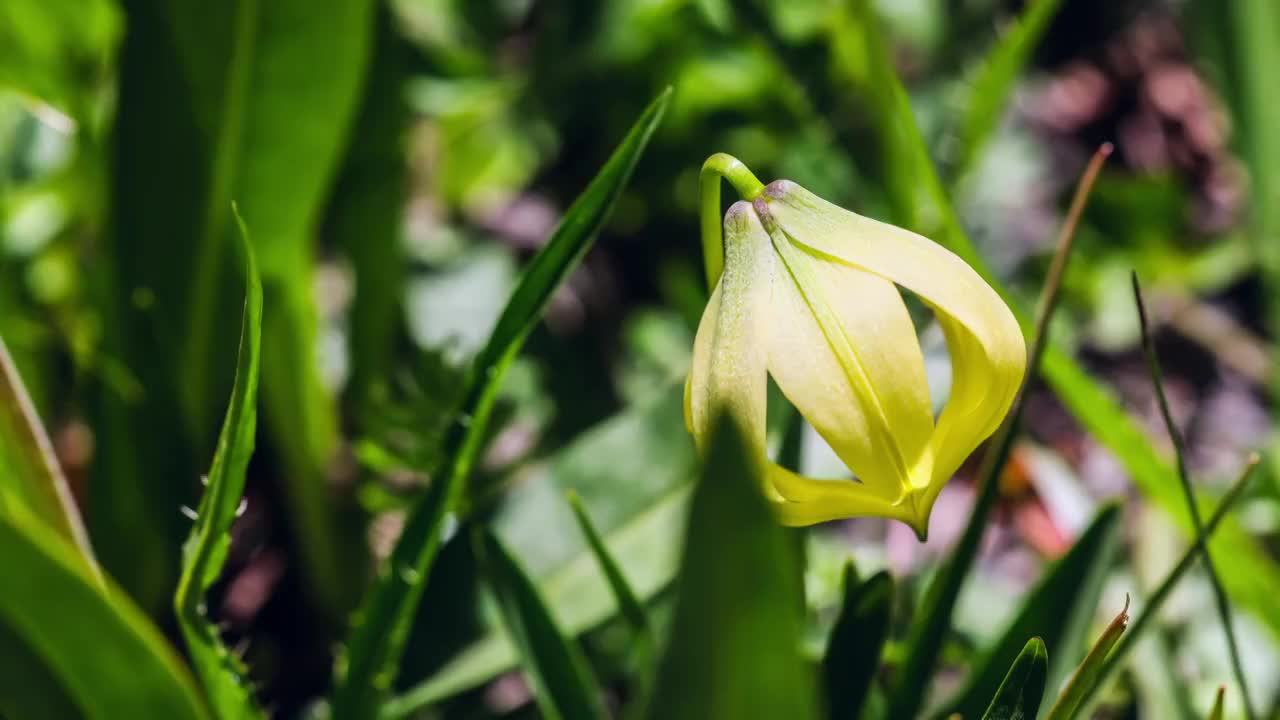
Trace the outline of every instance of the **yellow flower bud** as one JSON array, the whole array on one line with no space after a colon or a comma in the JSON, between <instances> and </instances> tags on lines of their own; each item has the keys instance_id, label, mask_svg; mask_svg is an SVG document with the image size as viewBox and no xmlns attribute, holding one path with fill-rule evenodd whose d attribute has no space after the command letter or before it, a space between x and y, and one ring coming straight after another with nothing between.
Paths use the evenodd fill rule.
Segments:
<instances>
[{"instance_id":1,"label":"yellow flower bud","mask_svg":"<svg viewBox=\"0 0 1280 720\"><path fill-rule=\"evenodd\" d=\"M996 429L1009 409L1025 370L1026 350L1020 329L1010 310L977 273L951 252L920 235L840 209L789 181L777 181L758 192L751 202L735 202L724 218L723 267L696 335L692 368L686 387L686 421L701 451L709 438L711 419L718 409L732 413L748 432L757 460L765 466L766 490L784 522L801 526L839 518L874 515L902 520L923 537L936 495L969 454ZM765 454L766 387L769 376L856 476L856 480L807 478L768 461ZM898 287L909 290L932 310L945 336L953 368L949 401L935 421L919 341Z\"/></svg>"}]
</instances>

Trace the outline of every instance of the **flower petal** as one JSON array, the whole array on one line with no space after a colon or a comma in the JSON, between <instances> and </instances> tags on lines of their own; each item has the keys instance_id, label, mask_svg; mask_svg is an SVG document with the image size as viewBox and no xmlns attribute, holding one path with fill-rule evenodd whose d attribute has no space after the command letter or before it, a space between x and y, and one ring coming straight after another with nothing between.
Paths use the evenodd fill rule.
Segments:
<instances>
[{"instance_id":1,"label":"flower petal","mask_svg":"<svg viewBox=\"0 0 1280 720\"><path fill-rule=\"evenodd\" d=\"M896 493L888 497L873 487L845 479L818 479L801 476L774 463L768 464L765 477L771 487L803 488L804 500L775 498L774 506L782 523L794 526L804 526L838 519L873 516L897 519L913 527L920 536L924 535L928 520L927 513L922 515L912 497L905 501Z\"/></svg>"},{"instance_id":2,"label":"flower petal","mask_svg":"<svg viewBox=\"0 0 1280 720\"><path fill-rule=\"evenodd\" d=\"M787 181L777 181L765 190L769 212L788 238L824 257L871 272L912 291L932 308L944 332L953 366L951 396L937 423L931 443L934 454L933 481L929 484L925 512L944 483L967 457L999 425L1009 408L1025 371L1026 351L1020 328L1008 307L971 267L943 247L915 233L844 210Z\"/></svg>"},{"instance_id":3,"label":"flower petal","mask_svg":"<svg viewBox=\"0 0 1280 720\"><path fill-rule=\"evenodd\" d=\"M765 414L766 410L768 307L770 301L774 259L768 236L748 202L737 202L725 215L725 262L723 272L704 313L695 339L693 364L686 388L686 417L699 449L705 451L715 412L730 412L741 423L761 462L765 456Z\"/></svg>"},{"instance_id":4,"label":"flower petal","mask_svg":"<svg viewBox=\"0 0 1280 720\"><path fill-rule=\"evenodd\" d=\"M915 485L927 485L932 467L929 443L934 427L922 354L911 318L895 286L883 278L849 266L816 257L778 233L772 238L782 263L775 276L769 349L769 370L781 390L862 482L882 499L899 500ZM778 492L792 500L806 500L811 487L785 485L785 476ZM852 495L864 492L857 483L843 482ZM831 496L837 486L824 486L821 495Z\"/></svg>"}]
</instances>

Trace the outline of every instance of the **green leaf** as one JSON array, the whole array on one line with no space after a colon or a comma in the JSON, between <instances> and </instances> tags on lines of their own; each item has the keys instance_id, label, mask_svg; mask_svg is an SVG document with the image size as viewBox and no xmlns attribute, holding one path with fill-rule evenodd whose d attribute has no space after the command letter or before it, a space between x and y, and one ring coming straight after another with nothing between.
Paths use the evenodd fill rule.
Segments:
<instances>
[{"instance_id":1,"label":"green leaf","mask_svg":"<svg viewBox=\"0 0 1280 720\"><path fill-rule=\"evenodd\" d=\"M495 531L537 578L538 585L566 631L575 635L599 625L618 613L618 603L590 548L585 545L561 499L568 489L574 488L589 511L612 557L623 568L639 599L649 599L668 586L678 567L681 532L685 521L689 491L698 466L693 444L682 422L683 390L681 382L653 402L633 406L578 437L554 457L543 472L532 475L511 493L493 521ZM385 706L385 717L403 717L423 706L483 683L516 665L518 654L506 635L494 630L462 652L448 665Z\"/></svg>"},{"instance_id":2,"label":"green leaf","mask_svg":"<svg viewBox=\"0 0 1280 720\"><path fill-rule=\"evenodd\" d=\"M477 555L485 576L496 592L506 625L521 653L525 670L542 715L549 720L601 720L607 716L603 703L602 693L584 658L575 644L562 633L533 583L497 539L489 532L482 532L477 539Z\"/></svg>"},{"instance_id":3,"label":"green leaf","mask_svg":"<svg viewBox=\"0 0 1280 720\"><path fill-rule=\"evenodd\" d=\"M822 665L827 714L832 720L855 720L859 718L880 665L882 650L890 628L894 590L893 578L886 572L879 572L864 582L858 582L854 568L852 563L846 566L844 577L844 599L840 614L831 632Z\"/></svg>"},{"instance_id":4,"label":"green leaf","mask_svg":"<svg viewBox=\"0 0 1280 720\"><path fill-rule=\"evenodd\" d=\"M1012 664L983 715L983 720L1035 720L1044 692L1048 665L1047 650L1042 640L1037 637L1027 642Z\"/></svg>"},{"instance_id":5,"label":"green leaf","mask_svg":"<svg viewBox=\"0 0 1280 720\"><path fill-rule=\"evenodd\" d=\"M101 579L90 572L76 548L49 528L0 515L0 562L7 576L21 580L7 583L0 597L0 624L23 641L60 683L85 718L107 720L122 718L162 717L177 720L203 720L209 716L189 676L157 628L114 586L103 586ZM5 698L0 705L16 717L43 717L30 708L10 708L8 704L23 698ZM9 659L7 646L0 656Z\"/></svg>"},{"instance_id":6,"label":"green leaf","mask_svg":"<svg viewBox=\"0 0 1280 720\"><path fill-rule=\"evenodd\" d=\"M236 378L204 494L199 505L195 522L183 551L184 561L174 601L175 611L196 671L217 717L225 720L265 717L256 705L247 682L247 671L240 659L224 645L216 627L207 618L204 611L205 593L221 572L230 542L230 529L237 515L243 494L246 470L254 448L257 414L256 406L261 353L262 287L247 231L240 225L248 290L245 298Z\"/></svg>"},{"instance_id":7,"label":"green leaf","mask_svg":"<svg viewBox=\"0 0 1280 720\"><path fill-rule=\"evenodd\" d=\"M1047 670L1047 687L1058 688L1071 668L1076 652L1084 647L1090 622L1118 541L1121 515L1120 507L1113 503L1103 508L1067 554L1047 570L1037 586L1026 595L1019 610L998 641L977 660L964 687L935 717L944 717L956 712L966 717L977 716L1001 681L1002 673L1022 646L1021 638L1032 636L1055 648L1055 656Z\"/></svg>"},{"instance_id":8,"label":"green leaf","mask_svg":"<svg viewBox=\"0 0 1280 720\"><path fill-rule=\"evenodd\" d=\"M594 526L582 503L580 496L575 491L569 491L568 500L578 524L616 599L621 614L630 624L639 644L647 651L652 645L652 633L649 623L647 613L621 568L610 552L604 540Z\"/></svg>"},{"instance_id":9,"label":"green leaf","mask_svg":"<svg viewBox=\"0 0 1280 720\"><path fill-rule=\"evenodd\" d=\"M689 487L674 489L609 534L606 540L612 554L628 571L640 597L652 597L669 585L677 567L677 540L687 513ZM440 672L386 704L380 717L387 719L408 717L421 708L482 684L515 666L519 659L518 652L507 636L491 633L465 650ZM568 564L539 581L539 589L557 611L557 616L566 632L575 636L604 622L617 610L607 584L590 552L578 555Z\"/></svg>"},{"instance_id":10,"label":"green leaf","mask_svg":"<svg viewBox=\"0 0 1280 720\"><path fill-rule=\"evenodd\" d=\"M1069 720L1075 717L1082 708L1086 694L1091 694L1101 681L1100 672L1109 654L1124 632L1129 621L1128 608L1129 603L1127 596L1125 607L1111 622L1093 646L1075 672L1044 720Z\"/></svg>"},{"instance_id":11,"label":"green leaf","mask_svg":"<svg viewBox=\"0 0 1280 720\"><path fill-rule=\"evenodd\" d=\"M1219 686L1216 692L1214 702L1207 720L1223 720L1224 716L1224 704L1225 686Z\"/></svg>"},{"instance_id":12,"label":"green leaf","mask_svg":"<svg viewBox=\"0 0 1280 720\"><path fill-rule=\"evenodd\" d=\"M320 382L315 355L317 313L313 298L315 228L346 144L366 71L374 0L336 0L318 5L304 0L233 0L213 5L195 0L125 0L128 31L122 50L113 156L129 160L113 164L110 243L102 254L113 262L107 284L107 352L127 364L146 391L137 398L120 398L104 390L97 428L111 426L121 437L104 437L94 486L93 534L111 541L99 548L105 565L149 605L168 600L177 562L174 551L185 528L173 510L187 499L185 480L201 473L214 442L223 399L230 392L240 295L230 203L235 201L252 228L267 300L264 319L263 394L265 420L282 463L285 488L302 569L324 609L341 613L355 589L348 577L363 556L359 530L338 523L324 488L325 472L337 446L335 408ZM150 439L147 453L130 447L139 436Z\"/></svg>"},{"instance_id":13,"label":"green leaf","mask_svg":"<svg viewBox=\"0 0 1280 720\"><path fill-rule=\"evenodd\" d=\"M1224 496L1213 513L1205 523L1204 530L1186 551L1147 600L1142 612L1138 615L1131 628L1120 640L1106 658L1094 681L1083 688L1082 696L1076 704L1079 709L1089 708L1089 701L1096 692L1104 687L1109 678L1119 669L1133 645L1142 635L1144 630L1159 613L1162 607L1180 580L1204 551L1212 535L1242 494L1259 460L1256 454L1249 459L1241 475Z\"/></svg>"},{"instance_id":14,"label":"green leaf","mask_svg":"<svg viewBox=\"0 0 1280 720\"><path fill-rule=\"evenodd\" d=\"M1143 352L1146 358L1161 416L1175 451L1177 473L1195 533L1199 536L1204 533L1204 525L1186 464L1184 442L1174 420L1164 391L1159 360L1150 335L1149 324L1136 271L1130 275L1136 307L1138 312ZM1206 547L1204 555L1205 568L1214 596L1216 608L1226 641L1234 675L1243 697L1245 717L1251 720L1257 716L1254 712L1246 678L1241 661L1231 615L1231 609L1214 562L1211 548Z\"/></svg>"},{"instance_id":15,"label":"green leaf","mask_svg":"<svg viewBox=\"0 0 1280 720\"><path fill-rule=\"evenodd\" d=\"M45 720L77 720L84 716L75 705L74 700L31 646L4 622L0 622L0 667L4 667L4 672L0 672L0 718L15 718L30 717Z\"/></svg>"},{"instance_id":16,"label":"green leaf","mask_svg":"<svg viewBox=\"0 0 1280 720\"><path fill-rule=\"evenodd\" d=\"M97 565L78 510L47 435L2 338L0 338L0 515L27 518L44 524L76 547L83 562L97 574Z\"/></svg>"},{"instance_id":17,"label":"green leaf","mask_svg":"<svg viewBox=\"0 0 1280 720\"><path fill-rule=\"evenodd\" d=\"M722 416L716 425L703 473L692 497L670 635L647 716L667 720L719 718L815 718L815 683L800 655L802 600L793 589L795 553L762 493L763 482L740 429L730 416Z\"/></svg>"},{"instance_id":18,"label":"green leaf","mask_svg":"<svg viewBox=\"0 0 1280 720\"><path fill-rule=\"evenodd\" d=\"M967 88L968 102L960 123L952 177L960 177L971 167L994 132L1011 96L1015 85L1038 43L1061 5L1061 0L1031 0L1017 19L990 51Z\"/></svg>"},{"instance_id":19,"label":"green leaf","mask_svg":"<svg viewBox=\"0 0 1280 720\"><path fill-rule=\"evenodd\" d=\"M445 519L453 512L480 447L503 375L522 347L523 341L536 324L551 295L585 253L615 204L664 112L670 97L669 88L650 104L595 179L570 208L546 244L525 269L486 346L476 358L456 423L450 425L444 443L446 461L426 494L416 502L388 562L365 599L339 667L333 708L336 720L372 717L394 678L407 632L438 546Z\"/></svg>"}]
</instances>

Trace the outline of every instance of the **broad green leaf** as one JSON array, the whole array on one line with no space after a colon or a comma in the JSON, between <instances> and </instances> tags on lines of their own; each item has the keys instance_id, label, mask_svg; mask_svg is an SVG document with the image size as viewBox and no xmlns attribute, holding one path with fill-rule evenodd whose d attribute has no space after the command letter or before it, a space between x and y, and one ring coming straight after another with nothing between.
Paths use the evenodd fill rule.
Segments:
<instances>
[{"instance_id":1,"label":"broad green leaf","mask_svg":"<svg viewBox=\"0 0 1280 720\"><path fill-rule=\"evenodd\" d=\"M61 684L86 718L106 720L155 717L200 720L210 717L190 677L161 634L119 590L91 573L74 547L45 526L0 516L0 565L11 580L0 594L0 625L21 639ZM39 717L29 708L15 708L14 717Z\"/></svg>"},{"instance_id":2,"label":"broad green leaf","mask_svg":"<svg viewBox=\"0 0 1280 720\"><path fill-rule=\"evenodd\" d=\"M1130 275L1139 320L1141 343L1148 367L1161 416L1174 449L1178 476L1196 535L1204 534L1204 525L1186 464L1184 440L1172 416L1164 390L1159 360L1151 336L1145 307L1138 278L1136 272ZM1244 701L1245 717L1251 720L1257 716L1254 712L1233 626L1231 609L1214 562L1211 547L1205 547L1204 563L1227 645L1234 675Z\"/></svg>"},{"instance_id":3,"label":"broad green leaf","mask_svg":"<svg viewBox=\"0 0 1280 720\"><path fill-rule=\"evenodd\" d=\"M602 692L577 646L561 631L533 583L492 533L484 532L477 539L477 553L484 575L496 593L506 626L523 658L522 663L543 717L553 720L603 720L607 715L603 703Z\"/></svg>"},{"instance_id":4,"label":"broad green leaf","mask_svg":"<svg viewBox=\"0 0 1280 720\"><path fill-rule=\"evenodd\" d=\"M91 522L105 566L150 608L169 599L178 562L175 551L185 528L173 509L189 500L187 479L198 477L213 446L223 398L229 395L241 296L230 205L235 201L252 229L267 299L264 319L263 394L265 418L282 463L287 501L303 571L326 610L340 612L355 588L348 578L362 556L361 536L335 521L323 483L336 443L336 414L318 376L312 279L316 227L350 131L364 77L372 29L374 0L337 0L320 4L299 0L235 0L212 4L191 0L125 0L127 31L121 52L112 184L110 242L101 254L111 260L105 296L107 354L121 359L143 387L139 397L123 398L103 390L96 428L110 428L97 461ZM138 437L149 438L146 452L132 447Z\"/></svg>"},{"instance_id":5,"label":"broad green leaf","mask_svg":"<svg viewBox=\"0 0 1280 720\"><path fill-rule=\"evenodd\" d=\"M882 649L889 632L894 594L894 581L887 572L879 572L863 582L858 581L853 565L848 564L844 576L844 599L840 614L830 634L822 665L827 716L833 720L855 720L860 717L880 664Z\"/></svg>"},{"instance_id":6,"label":"broad green leaf","mask_svg":"<svg viewBox=\"0 0 1280 720\"><path fill-rule=\"evenodd\" d=\"M647 649L651 646L651 631L646 611L626 577L622 569L613 557L604 540L594 526L577 493L571 490L568 500L578 524L616 599L620 614L628 621L637 637L637 641Z\"/></svg>"},{"instance_id":7,"label":"broad green leaf","mask_svg":"<svg viewBox=\"0 0 1280 720\"><path fill-rule=\"evenodd\" d=\"M338 681L333 704L336 720L372 717L394 678L402 647L438 546L445 519L453 513L480 447L503 375L519 351L552 294L585 253L619 197L664 112L671 94L667 89L644 111L625 139L583 194L576 200L544 246L525 269L487 344L476 358L456 422L450 425L443 444L445 460L427 494L416 502L388 562L364 600L338 668Z\"/></svg>"},{"instance_id":8,"label":"broad green leaf","mask_svg":"<svg viewBox=\"0 0 1280 720\"><path fill-rule=\"evenodd\" d=\"M1027 642L1008 670L986 710L982 716L983 720L1034 720L1038 711L1044 693L1048 663L1047 650L1042 640L1037 637Z\"/></svg>"},{"instance_id":9,"label":"broad green leaf","mask_svg":"<svg viewBox=\"0 0 1280 720\"><path fill-rule=\"evenodd\" d=\"M968 99L960 123L952 177L960 177L971 167L996 129L1011 97L1015 85L1038 43L1061 5L1061 0L1032 0L989 52L967 88Z\"/></svg>"},{"instance_id":10,"label":"broad green leaf","mask_svg":"<svg viewBox=\"0 0 1280 720\"><path fill-rule=\"evenodd\" d=\"M816 684L799 652L804 604L793 588L795 553L762 493L763 483L741 431L730 416L723 416L714 430L702 477L691 500L672 623L647 717L665 720L720 718L815 718Z\"/></svg>"},{"instance_id":11,"label":"broad green leaf","mask_svg":"<svg viewBox=\"0 0 1280 720\"><path fill-rule=\"evenodd\" d=\"M1126 600L1125 607L1111 622L1092 647L1046 716L1045 720L1069 720L1078 714L1085 696L1092 693L1101 680L1100 672L1107 657L1126 629L1129 620L1128 609L1128 597Z\"/></svg>"},{"instance_id":12,"label":"broad green leaf","mask_svg":"<svg viewBox=\"0 0 1280 720\"><path fill-rule=\"evenodd\" d=\"M97 574L97 565L79 513L49 439L4 343L0 337L0 515L30 519L44 524L77 548L83 562Z\"/></svg>"},{"instance_id":13,"label":"broad green leaf","mask_svg":"<svg viewBox=\"0 0 1280 720\"><path fill-rule=\"evenodd\" d=\"M1142 611L1137 617L1129 631L1123 635L1103 663L1094 680L1083 688L1081 697L1076 704L1076 708L1087 709L1091 698L1099 690L1105 687L1108 680L1123 664L1134 643L1142 636L1143 632L1158 615L1163 605L1181 579L1204 551L1210 538L1242 495L1259 460L1256 455L1250 458L1240 477L1225 494L1212 514L1205 523L1204 530L1192 544L1148 598Z\"/></svg>"},{"instance_id":14,"label":"broad green leaf","mask_svg":"<svg viewBox=\"0 0 1280 720\"><path fill-rule=\"evenodd\" d=\"M0 674L0 718L13 718L30 717L45 720L76 720L83 715L74 704L74 700L28 643L4 622L0 622L0 668L5 668Z\"/></svg>"},{"instance_id":15,"label":"broad green leaf","mask_svg":"<svg viewBox=\"0 0 1280 720\"><path fill-rule=\"evenodd\" d=\"M236 379L196 520L183 550L183 565L174 601L175 611L194 666L215 714L223 720L265 717L256 705L247 681L247 671L240 659L225 646L216 627L204 614L205 593L221 572L230 542L230 529L237 515L242 498L247 467L254 448L257 414L257 395L261 354L262 288L247 232L240 226L248 291L245 298Z\"/></svg>"},{"instance_id":16,"label":"broad green leaf","mask_svg":"<svg viewBox=\"0 0 1280 720\"><path fill-rule=\"evenodd\" d=\"M1047 687L1057 689L1072 667L1078 651L1083 649L1095 607L1118 542L1121 514L1119 505L1110 504L1099 512L1068 553L1047 570L1038 584L1025 597L1020 608L998 641L977 660L964 687L935 717L945 717L954 712L966 717L975 717L989 701L1001 680L1002 674L1022 646L1021 638L1036 637L1055 650L1053 659L1047 669Z\"/></svg>"}]
</instances>

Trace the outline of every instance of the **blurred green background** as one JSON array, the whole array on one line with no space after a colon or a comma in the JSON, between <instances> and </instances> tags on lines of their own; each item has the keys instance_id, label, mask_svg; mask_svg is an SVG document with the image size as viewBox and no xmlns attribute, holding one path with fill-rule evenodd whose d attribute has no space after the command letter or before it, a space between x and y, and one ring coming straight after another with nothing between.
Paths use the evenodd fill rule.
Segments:
<instances>
[{"instance_id":1,"label":"blurred green background","mask_svg":"<svg viewBox=\"0 0 1280 720\"><path fill-rule=\"evenodd\" d=\"M1280 323L1280 12L1270 0L876 0L877 27L855 27L837 0L474 0L199 1L191 0L6 0L0 7L0 330L51 434L105 568L167 632L180 549L231 387L244 286L234 252L233 201L251 230L265 283L261 426L227 569L210 602L230 644L252 636L246 656L266 705L293 717L329 687L332 652L376 558L387 553L407 502L424 486L468 362L486 341L520 270L652 98L671 84L673 103L594 248L559 291L504 384L497 418L464 504L469 514L488 519L535 577L566 628L587 631L586 652L605 683L627 676L627 642L562 495L575 488L640 592L663 599L673 573L695 455L679 412L694 330L706 299L697 234L697 170L717 150L737 155L764 180L791 178L834 203L941 238L953 232L946 196L985 262L1026 308L1038 293L1068 197L1088 157L1103 140L1117 147L1085 214L1052 336L1096 381L1058 365L1034 391L977 572L961 599L952 660L993 638L1045 563L1063 553L1106 497L1124 497L1124 558L1108 570L1099 621L1156 581L1186 544L1185 519L1141 352L1128 272L1143 278L1175 416L1187 435L1190 469L1208 498L1237 476L1249 450L1275 448L1276 341ZM433 573L397 687L442 698L449 718L531 713L509 644L497 637L468 543L449 541ZM1109 700L1112 717L1170 718L1206 705L1230 671L1208 584L1198 576L1182 586ZM1233 601L1255 704L1276 716L1280 693L1280 487L1265 464L1217 561ZM834 523L808 535L807 594L815 639L831 625L846 557L917 589L961 529L974 493L968 470L943 493L925 545L905 527L873 519ZM914 136L860 57L870 32L888 45L940 184L886 136ZM935 394L945 397L948 365L940 331L926 322L922 338ZM845 473L814 432L803 435L804 465L819 474Z\"/></svg>"}]
</instances>

